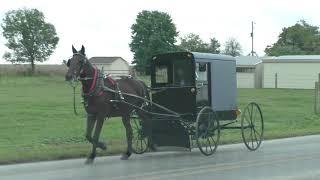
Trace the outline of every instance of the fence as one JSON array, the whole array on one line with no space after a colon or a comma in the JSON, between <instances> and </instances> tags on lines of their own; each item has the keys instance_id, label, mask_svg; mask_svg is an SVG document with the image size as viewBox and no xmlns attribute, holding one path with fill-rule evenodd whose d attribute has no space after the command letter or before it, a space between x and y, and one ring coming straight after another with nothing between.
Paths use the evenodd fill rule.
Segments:
<instances>
[{"instance_id":1,"label":"fence","mask_svg":"<svg viewBox=\"0 0 320 180\"><path fill-rule=\"evenodd\" d=\"M31 70L31 65L27 64L0 64L0 75L26 75L30 74ZM36 65L35 68L35 74L44 75L65 75L67 71L67 67L64 65Z\"/></svg>"}]
</instances>

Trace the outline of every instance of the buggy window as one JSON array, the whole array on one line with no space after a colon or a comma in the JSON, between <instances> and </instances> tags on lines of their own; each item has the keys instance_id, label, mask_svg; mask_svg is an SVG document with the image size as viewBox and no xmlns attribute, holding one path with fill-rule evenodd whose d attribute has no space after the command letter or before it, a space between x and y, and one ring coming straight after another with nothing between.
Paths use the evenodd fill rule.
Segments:
<instances>
[{"instance_id":1,"label":"buggy window","mask_svg":"<svg viewBox=\"0 0 320 180\"><path fill-rule=\"evenodd\" d=\"M188 69L190 69L190 64L186 63L185 61L177 60L178 61L173 61L172 65L173 69L173 81L174 85L181 86L188 86L192 85L192 72Z\"/></svg>"},{"instance_id":2,"label":"buggy window","mask_svg":"<svg viewBox=\"0 0 320 180\"><path fill-rule=\"evenodd\" d=\"M161 66L157 66L155 70L155 75L156 83L168 83L168 70L167 66L163 66L163 65Z\"/></svg>"},{"instance_id":3,"label":"buggy window","mask_svg":"<svg viewBox=\"0 0 320 180\"><path fill-rule=\"evenodd\" d=\"M208 70L207 65L207 63L196 63L196 81L199 82L206 82L208 77L207 68Z\"/></svg>"},{"instance_id":4,"label":"buggy window","mask_svg":"<svg viewBox=\"0 0 320 180\"><path fill-rule=\"evenodd\" d=\"M151 73L152 85L154 87L180 87L193 86L194 84L194 69L195 67L194 62L191 57L190 57L185 54L176 54L172 55L164 55L153 59L153 72Z\"/></svg>"},{"instance_id":5,"label":"buggy window","mask_svg":"<svg viewBox=\"0 0 320 180\"><path fill-rule=\"evenodd\" d=\"M211 105L210 96L210 86L208 82L208 78L210 74L209 69L209 63L196 63L196 72L195 70L196 78L196 84L197 90L196 101L197 107L209 106Z\"/></svg>"}]
</instances>

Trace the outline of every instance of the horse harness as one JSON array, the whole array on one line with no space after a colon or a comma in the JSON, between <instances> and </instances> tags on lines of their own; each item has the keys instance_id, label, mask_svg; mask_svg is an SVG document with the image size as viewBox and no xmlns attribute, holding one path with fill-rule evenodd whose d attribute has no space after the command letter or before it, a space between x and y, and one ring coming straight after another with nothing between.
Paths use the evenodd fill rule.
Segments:
<instances>
[{"instance_id":1,"label":"horse harness","mask_svg":"<svg viewBox=\"0 0 320 180\"><path fill-rule=\"evenodd\" d=\"M94 74L92 78L86 78L86 80L91 79L92 79L92 82L89 90L86 93L83 85L82 92L83 103L85 107L88 107L89 103L89 98L92 97L97 96L101 96L105 93L107 92L111 92L111 91L107 89L110 89L117 93L114 93L112 92L112 100L109 102L112 103L113 107L118 108L116 103L114 102L118 102L120 100L124 100L124 98L118 84L118 82L111 77L109 76L104 77L103 73L101 73L95 66L94 69ZM108 84L106 86L104 80L107 80ZM80 81L85 81L84 79L80 79ZM113 100L118 100L116 101L111 101Z\"/></svg>"},{"instance_id":2,"label":"horse harness","mask_svg":"<svg viewBox=\"0 0 320 180\"><path fill-rule=\"evenodd\" d=\"M92 82L88 91L89 92L85 92L86 90L84 85L82 88L82 93L83 103L85 107L88 107L89 103L89 98L92 97L97 96L101 96L106 92L112 92L113 96L113 100L109 101L111 102L116 109L118 105L114 102L118 102L120 100L124 100L124 98L121 91L120 92L119 86L116 80L115 81L112 77L108 76L105 78L104 76L97 67L94 67L94 72L92 77L81 77L82 74L83 76L83 68L86 63L88 63L88 59L83 55L79 53L74 53L80 55L85 58L83 59L85 60L81 61L80 68L80 77L77 79L83 83L89 80L92 80ZM110 85L110 87L106 86L105 87L104 80L106 79Z\"/></svg>"}]
</instances>

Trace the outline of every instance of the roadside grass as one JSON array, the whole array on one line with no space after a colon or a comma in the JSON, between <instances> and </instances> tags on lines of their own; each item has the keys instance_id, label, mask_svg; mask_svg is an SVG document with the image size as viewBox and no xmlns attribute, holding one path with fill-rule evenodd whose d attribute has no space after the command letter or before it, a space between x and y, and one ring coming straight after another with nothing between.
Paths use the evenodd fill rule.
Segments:
<instances>
[{"instance_id":1,"label":"roadside grass","mask_svg":"<svg viewBox=\"0 0 320 180\"><path fill-rule=\"evenodd\" d=\"M60 76L35 76L31 77L11 76L0 76L0 164L46 160L85 157L90 149L90 145L86 142L84 137L85 121L85 114L82 107L80 93L79 94L80 85L77 91L77 109L80 113L79 117L73 114L73 95L71 87L64 81L64 77ZM257 102L261 107L263 112L265 125L265 139L280 138L316 134L320 134L320 116L313 114L313 90L266 89L239 89L238 94L238 104L240 109L244 109L245 105L252 101ZM98 151L100 155L118 154L125 150L125 130L119 118L113 118L106 121L102 133L101 138L107 142L108 147L108 151ZM221 143L228 143L241 142L241 134L240 130L226 130L222 132ZM141 78L146 80L146 77Z\"/></svg>"}]
</instances>

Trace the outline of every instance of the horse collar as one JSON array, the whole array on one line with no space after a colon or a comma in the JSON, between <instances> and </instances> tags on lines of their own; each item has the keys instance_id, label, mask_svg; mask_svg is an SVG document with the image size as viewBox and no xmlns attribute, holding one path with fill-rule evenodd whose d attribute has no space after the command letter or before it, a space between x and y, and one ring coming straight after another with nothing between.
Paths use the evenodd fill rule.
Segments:
<instances>
[{"instance_id":1,"label":"horse collar","mask_svg":"<svg viewBox=\"0 0 320 180\"><path fill-rule=\"evenodd\" d=\"M83 85L83 96L90 96L95 95L97 87L98 71L99 70L95 67L94 66L94 70L93 77L91 78L83 78L83 80L93 79L92 80L92 82L89 89L87 93L84 92L85 89L84 88L85 86Z\"/></svg>"}]
</instances>

